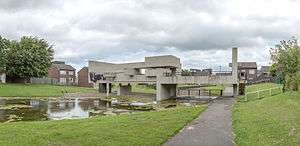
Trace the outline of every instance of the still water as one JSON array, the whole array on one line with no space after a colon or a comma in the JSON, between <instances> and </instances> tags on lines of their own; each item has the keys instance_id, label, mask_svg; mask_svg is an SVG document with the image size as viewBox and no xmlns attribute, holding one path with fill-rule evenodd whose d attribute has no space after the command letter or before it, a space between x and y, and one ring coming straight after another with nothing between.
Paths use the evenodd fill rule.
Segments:
<instances>
[{"instance_id":1,"label":"still water","mask_svg":"<svg viewBox=\"0 0 300 146\"><path fill-rule=\"evenodd\" d=\"M34 121L53 120L70 119L87 118L92 116L101 115L113 115L126 114L131 113L136 111L111 107L110 103L99 99L90 98L76 98L72 99L46 99L48 100L42 99L0 99L0 122L5 122L28 121Z\"/></svg>"}]
</instances>

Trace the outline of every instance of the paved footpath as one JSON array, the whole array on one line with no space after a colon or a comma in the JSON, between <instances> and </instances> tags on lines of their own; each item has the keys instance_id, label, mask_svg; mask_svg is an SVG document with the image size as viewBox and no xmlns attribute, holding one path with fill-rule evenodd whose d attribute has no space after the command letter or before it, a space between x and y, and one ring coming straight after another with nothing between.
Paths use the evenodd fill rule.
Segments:
<instances>
[{"instance_id":1,"label":"paved footpath","mask_svg":"<svg viewBox=\"0 0 300 146\"><path fill-rule=\"evenodd\" d=\"M207 110L203 112L200 116L187 126L180 132L164 144L162 146L234 146L233 136L231 112L231 109L235 101L235 98L224 98L222 99L218 99L216 100L208 106Z\"/></svg>"}]
</instances>

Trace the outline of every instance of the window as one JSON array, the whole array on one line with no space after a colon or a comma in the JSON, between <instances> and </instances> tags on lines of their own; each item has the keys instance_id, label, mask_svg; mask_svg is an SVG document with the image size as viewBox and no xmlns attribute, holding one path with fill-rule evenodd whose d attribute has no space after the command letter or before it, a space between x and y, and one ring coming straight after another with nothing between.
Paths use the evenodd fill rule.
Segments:
<instances>
[{"instance_id":1,"label":"window","mask_svg":"<svg viewBox=\"0 0 300 146\"><path fill-rule=\"evenodd\" d=\"M60 70L60 74L62 75L66 75L66 71L64 70Z\"/></svg>"},{"instance_id":2,"label":"window","mask_svg":"<svg viewBox=\"0 0 300 146\"><path fill-rule=\"evenodd\" d=\"M250 69L252 70L249 70L249 74L255 74L255 70L254 69Z\"/></svg>"},{"instance_id":3,"label":"window","mask_svg":"<svg viewBox=\"0 0 300 146\"><path fill-rule=\"evenodd\" d=\"M68 71L69 76L70 75L74 75L74 71Z\"/></svg>"},{"instance_id":4,"label":"window","mask_svg":"<svg viewBox=\"0 0 300 146\"><path fill-rule=\"evenodd\" d=\"M73 78L69 78L69 82L74 82Z\"/></svg>"},{"instance_id":5,"label":"window","mask_svg":"<svg viewBox=\"0 0 300 146\"><path fill-rule=\"evenodd\" d=\"M60 78L60 83L61 83L65 84L66 82L66 78Z\"/></svg>"}]
</instances>

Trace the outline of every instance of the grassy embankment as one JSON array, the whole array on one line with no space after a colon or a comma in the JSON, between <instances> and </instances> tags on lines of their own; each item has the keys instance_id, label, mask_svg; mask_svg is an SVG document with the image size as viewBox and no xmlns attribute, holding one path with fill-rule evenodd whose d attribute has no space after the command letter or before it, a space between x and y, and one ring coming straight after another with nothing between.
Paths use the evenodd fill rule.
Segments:
<instances>
[{"instance_id":1,"label":"grassy embankment","mask_svg":"<svg viewBox=\"0 0 300 146\"><path fill-rule=\"evenodd\" d=\"M14 145L93 145L114 146L118 145L127 146L149 146L160 145L171 137L200 114L207 106L199 106L197 107L182 107L158 111L137 113L129 115L125 115L101 117L97 117L88 119L55 121L31 122L0 123L0 145L7 145L5 146Z\"/></svg>"},{"instance_id":2,"label":"grassy embankment","mask_svg":"<svg viewBox=\"0 0 300 146\"><path fill-rule=\"evenodd\" d=\"M92 88L88 88L72 86L60 86L41 84L0 84L0 97L54 97L63 96L64 93L78 93L76 92L85 93L92 93L96 92L96 90Z\"/></svg>"},{"instance_id":3,"label":"grassy embankment","mask_svg":"<svg viewBox=\"0 0 300 146\"><path fill-rule=\"evenodd\" d=\"M235 140L236 144L241 146L250 145L300 145L300 92L285 92L287 93L280 94L259 99L251 100L247 102L237 102L234 107L233 112L233 127L236 135ZM251 92L253 91L276 87L278 85L272 84L259 84L247 87L247 92Z\"/></svg>"}]
</instances>

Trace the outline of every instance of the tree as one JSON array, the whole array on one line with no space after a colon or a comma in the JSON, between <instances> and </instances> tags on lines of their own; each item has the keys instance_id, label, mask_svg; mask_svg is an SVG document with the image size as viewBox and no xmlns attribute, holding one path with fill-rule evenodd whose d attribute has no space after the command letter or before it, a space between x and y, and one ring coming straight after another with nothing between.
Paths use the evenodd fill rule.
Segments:
<instances>
[{"instance_id":1,"label":"tree","mask_svg":"<svg viewBox=\"0 0 300 146\"><path fill-rule=\"evenodd\" d=\"M192 75L191 71L187 70L188 69L183 69L181 73L182 76L191 76Z\"/></svg>"},{"instance_id":2,"label":"tree","mask_svg":"<svg viewBox=\"0 0 300 146\"><path fill-rule=\"evenodd\" d=\"M10 42L9 40L4 38L0 36L0 71L3 70L5 70L6 65L7 61L7 52L9 48Z\"/></svg>"},{"instance_id":3,"label":"tree","mask_svg":"<svg viewBox=\"0 0 300 146\"><path fill-rule=\"evenodd\" d=\"M299 80L300 76L300 48L298 44L297 39L293 38L292 40L284 41L284 40L280 42L280 45L278 45L274 48L271 48L270 52L273 63L274 64L272 65L276 67L276 74L277 76L282 78L283 79L284 89L287 90L299 90L300 82Z\"/></svg>"},{"instance_id":4,"label":"tree","mask_svg":"<svg viewBox=\"0 0 300 146\"><path fill-rule=\"evenodd\" d=\"M11 47L8 51L7 56L6 72L8 76L12 77L15 79L21 79L26 81L27 80L31 77L42 77L47 75L49 67L51 66L51 60L52 62L54 52L52 48L52 45L49 45L48 42L43 39L41 39L34 37L22 37L20 41L11 41Z\"/></svg>"}]
</instances>

